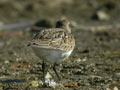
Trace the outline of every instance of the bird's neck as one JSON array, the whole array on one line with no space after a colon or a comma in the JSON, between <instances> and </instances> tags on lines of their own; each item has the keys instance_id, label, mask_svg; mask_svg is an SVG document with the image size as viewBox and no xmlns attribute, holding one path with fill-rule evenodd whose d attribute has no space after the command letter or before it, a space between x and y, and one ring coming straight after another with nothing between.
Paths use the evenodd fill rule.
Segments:
<instances>
[{"instance_id":1,"label":"bird's neck","mask_svg":"<svg viewBox=\"0 0 120 90\"><path fill-rule=\"evenodd\" d=\"M69 25L65 25L67 26L63 26L61 27L67 31L67 32L71 33L71 30Z\"/></svg>"}]
</instances>

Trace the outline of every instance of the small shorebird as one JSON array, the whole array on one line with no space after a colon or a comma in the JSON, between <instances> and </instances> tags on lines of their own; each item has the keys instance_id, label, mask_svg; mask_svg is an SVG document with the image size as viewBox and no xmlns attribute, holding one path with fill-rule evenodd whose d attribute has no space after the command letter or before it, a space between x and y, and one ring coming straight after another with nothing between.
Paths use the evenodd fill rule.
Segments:
<instances>
[{"instance_id":1,"label":"small shorebird","mask_svg":"<svg viewBox=\"0 0 120 90\"><path fill-rule=\"evenodd\" d=\"M60 77L57 72L55 66L56 68L56 64L58 64L68 58L72 52L75 46L75 40L72 34L71 35L71 30L69 26L70 22L69 24L68 20L64 17L62 18L58 21L56 23L56 28L46 29L42 30L34 36L33 40L31 40L28 44L28 46L31 46L33 50L38 57L43 60L42 66L43 76L44 78L45 76L46 71L45 68L45 62L49 62L49 63L53 64L53 69L58 78L60 79Z\"/></svg>"}]
</instances>

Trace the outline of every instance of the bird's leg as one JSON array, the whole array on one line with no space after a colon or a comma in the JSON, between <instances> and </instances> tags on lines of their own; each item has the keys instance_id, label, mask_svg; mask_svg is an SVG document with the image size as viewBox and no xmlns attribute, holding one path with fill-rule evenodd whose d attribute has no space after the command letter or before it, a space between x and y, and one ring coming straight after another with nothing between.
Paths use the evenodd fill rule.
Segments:
<instances>
[{"instance_id":1,"label":"bird's leg","mask_svg":"<svg viewBox=\"0 0 120 90\"><path fill-rule=\"evenodd\" d=\"M56 70L56 62L53 66L53 69L55 73L59 80L61 79L59 75Z\"/></svg>"},{"instance_id":2,"label":"bird's leg","mask_svg":"<svg viewBox=\"0 0 120 90\"><path fill-rule=\"evenodd\" d=\"M45 81L45 76L47 72L47 67L44 66L46 66L44 61L42 62L42 66L43 78L44 83Z\"/></svg>"}]
</instances>

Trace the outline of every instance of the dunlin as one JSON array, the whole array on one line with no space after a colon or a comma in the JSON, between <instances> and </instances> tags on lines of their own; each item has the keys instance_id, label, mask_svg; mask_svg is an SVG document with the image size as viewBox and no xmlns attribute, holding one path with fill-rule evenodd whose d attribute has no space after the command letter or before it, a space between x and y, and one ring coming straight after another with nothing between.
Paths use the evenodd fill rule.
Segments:
<instances>
[{"instance_id":1,"label":"dunlin","mask_svg":"<svg viewBox=\"0 0 120 90\"><path fill-rule=\"evenodd\" d=\"M69 57L73 50L75 46L75 40L72 34L71 35L71 30L69 26L70 22L69 24L69 21L64 17L62 18L56 22L56 28L46 29L42 30L33 37L33 41L32 39L29 43L28 46L31 46L36 55L43 61L42 67L43 73L44 78L45 76L46 71L45 68L45 62L47 62L51 64L53 64L53 69L58 78L60 79L60 77L56 70L56 64L58 64L65 60Z\"/></svg>"}]
</instances>

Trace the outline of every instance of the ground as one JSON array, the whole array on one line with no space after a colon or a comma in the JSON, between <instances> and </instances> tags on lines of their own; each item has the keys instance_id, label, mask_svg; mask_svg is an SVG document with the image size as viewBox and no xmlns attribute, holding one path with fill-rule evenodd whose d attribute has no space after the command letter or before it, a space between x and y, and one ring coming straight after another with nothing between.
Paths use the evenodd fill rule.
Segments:
<instances>
[{"instance_id":1,"label":"ground","mask_svg":"<svg viewBox=\"0 0 120 90\"><path fill-rule=\"evenodd\" d=\"M120 89L120 39L119 16L120 16L119 9L120 9L119 4L119 0L114 1L114 0L85 0L86 1L80 0L76 0L74 3L74 0L70 0L62 1L54 0L54 3L47 0L41 1L43 0L38 0L34 1L32 0L28 1L24 0L19 1L15 0L0 0L0 24L9 23L21 22L28 21L32 21L45 20L50 23L50 27L54 27L57 19L61 16L66 16L70 20L71 24L72 32L74 36L76 41L76 45L74 50L71 56L64 62L57 67L57 69L62 77L61 81L59 81L52 70L53 69L49 69L49 71L53 76L51 79L58 85L54 86L49 86L43 87L41 81L42 72L41 69L41 60L35 56L31 48L27 47L27 43L31 38L31 34L29 31L31 27L23 28L19 28L19 30L14 31L10 31L8 27L5 32L4 30L0 31L0 90L107 90L111 89L116 88ZM100 18L95 16L98 10L104 11L108 15L109 19L104 18L104 20Z\"/></svg>"}]
</instances>

